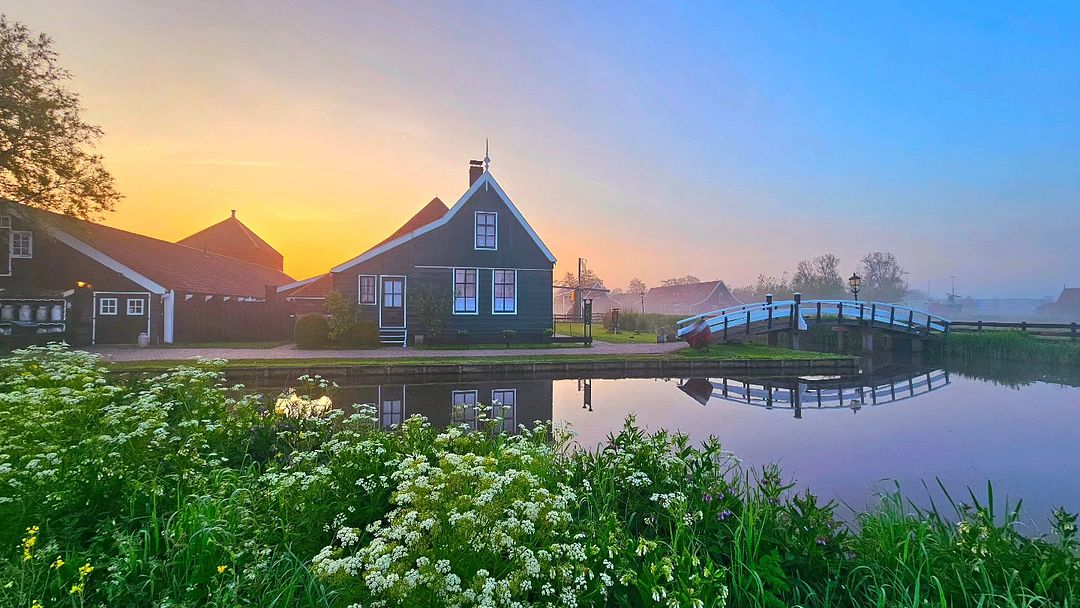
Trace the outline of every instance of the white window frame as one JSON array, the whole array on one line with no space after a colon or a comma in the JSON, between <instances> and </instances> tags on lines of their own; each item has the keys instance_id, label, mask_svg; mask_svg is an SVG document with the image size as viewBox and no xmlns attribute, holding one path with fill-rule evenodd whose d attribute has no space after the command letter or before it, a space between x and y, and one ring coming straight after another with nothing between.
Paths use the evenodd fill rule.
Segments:
<instances>
[{"instance_id":1,"label":"white window frame","mask_svg":"<svg viewBox=\"0 0 1080 608\"><path fill-rule=\"evenodd\" d=\"M33 233L29 231L12 231L10 235L10 257L14 259L29 259L33 258ZM24 252L20 253L16 253L16 241L21 237L26 237L26 248Z\"/></svg>"},{"instance_id":2,"label":"white window frame","mask_svg":"<svg viewBox=\"0 0 1080 608\"><path fill-rule=\"evenodd\" d=\"M517 400L517 389L493 389L491 393L491 405L492 417L502 417L502 429L508 433L514 433L517 429L516 417L518 401ZM496 399L496 394L512 395L513 403L508 404ZM496 406L500 407L500 411L496 414L495 410ZM503 407L508 408L503 411Z\"/></svg>"},{"instance_id":3,"label":"white window frame","mask_svg":"<svg viewBox=\"0 0 1080 608\"><path fill-rule=\"evenodd\" d=\"M456 390L451 392L451 402L452 410L460 406L462 407L462 422L470 426L475 429L477 425L479 403L478 394L478 390L473 389L471 390ZM459 404L458 396L464 397L471 396L472 400L470 405L466 400ZM466 413L471 406L471 419Z\"/></svg>"},{"instance_id":4,"label":"white window frame","mask_svg":"<svg viewBox=\"0 0 1080 608\"><path fill-rule=\"evenodd\" d=\"M4 216L0 216L0 229L9 229L12 227L11 216L7 215L2 215Z\"/></svg>"},{"instance_id":5,"label":"white window frame","mask_svg":"<svg viewBox=\"0 0 1080 608\"><path fill-rule=\"evenodd\" d=\"M144 299L140 298L130 298L126 300L126 316L144 316L146 313L146 303ZM138 312L133 311L133 304L137 304Z\"/></svg>"},{"instance_id":6,"label":"white window frame","mask_svg":"<svg viewBox=\"0 0 1080 608\"><path fill-rule=\"evenodd\" d=\"M378 275L358 275L358 304L366 306L374 306L378 305L379 299L379 286ZM371 279L372 283L371 301L365 302L363 298L364 294L363 289L363 282L366 278Z\"/></svg>"},{"instance_id":7,"label":"white window frame","mask_svg":"<svg viewBox=\"0 0 1080 608\"><path fill-rule=\"evenodd\" d=\"M99 316L118 316L118 304L119 298L115 297L110 297L108 298L98 298L98 312ZM112 312L106 312L106 303L110 303Z\"/></svg>"},{"instance_id":8,"label":"white window frame","mask_svg":"<svg viewBox=\"0 0 1080 608\"><path fill-rule=\"evenodd\" d=\"M452 311L454 315L479 315L479 268L454 268L451 275L452 281L452 287L451 291L453 296ZM474 278L474 283L473 310L468 310L466 306L463 310L458 310L458 301L457 288L458 284L456 280L458 271L464 272L467 279L468 273L472 271ZM460 297L467 303L469 298L464 295ZM466 279L464 285L468 284Z\"/></svg>"},{"instance_id":9,"label":"white window frame","mask_svg":"<svg viewBox=\"0 0 1080 608\"><path fill-rule=\"evenodd\" d=\"M406 386L401 386L401 395L400 399L396 399L390 398L384 399L383 392L383 386L378 386L378 411L380 427L386 429L401 426L405 420L406 408ZM397 407L399 411L392 411L388 412L386 409L387 403L392 407Z\"/></svg>"},{"instance_id":10,"label":"white window frame","mask_svg":"<svg viewBox=\"0 0 1080 608\"><path fill-rule=\"evenodd\" d=\"M492 280L491 284L492 302L491 310L493 315L516 315L518 310L517 308L518 294L518 277L516 269L492 269ZM496 308L496 273L501 272L513 272L513 309L500 311Z\"/></svg>"},{"instance_id":11,"label":"white window frame","mask_svg":"<svg viewBox=\"0 0 1080 608\"><path fill-rule=\"evenodd\" d=\"M473 234L474 250L483 251L497 251L499 238L499 222L498 213L494 211L478 211L474 211L474 227ZM478 235L477 231L481 223L479 223L481 215L490 215L494 217L494 247L482 247L478 245Z\"/></svg>"}]
</instances>

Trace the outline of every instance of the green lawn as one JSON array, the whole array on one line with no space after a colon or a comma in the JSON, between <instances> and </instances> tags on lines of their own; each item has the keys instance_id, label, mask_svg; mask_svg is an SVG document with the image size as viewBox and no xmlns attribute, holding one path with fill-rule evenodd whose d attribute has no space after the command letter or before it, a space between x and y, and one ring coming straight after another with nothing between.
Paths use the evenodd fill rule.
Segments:
<instances>
[{"instance_id":1,"label":"green lawn","mask_svg":"<svg viewBox=\"0 0 1080 608\"><path fill-rule=\"evenodd\" d=\"M627 343L656 343L656 336L655 332L646 332L622 331L617 334L613 334L599 324L593 324L593 338L603 342L624 344ZM563 335L578 336L583 335L583 325L580 323L573 324L569 323L556 323L556 334Z\"/></svg>"},{"instance_id":2,"label":"green lawn","mask_svg":"<svg viewBox=\"0 0 1080 608\"><path fill-rule=\"evenodd\" d=\"M847 356L776 348L758 345L722 345L704 349L684 349L668 354L588 354L586 349L570 348L568 353L562 354L439 357L425 356L363 359L349 358L242 359L229 361L226 368L294 368L340 366L383 366L517 364L560 362L656 361L683 358L707 360L748 360L851 359ZM156 360L155 361L121 362L109 364L112 371L159 371L190 363L185 360Z\"/></svg>"}]
</instances>

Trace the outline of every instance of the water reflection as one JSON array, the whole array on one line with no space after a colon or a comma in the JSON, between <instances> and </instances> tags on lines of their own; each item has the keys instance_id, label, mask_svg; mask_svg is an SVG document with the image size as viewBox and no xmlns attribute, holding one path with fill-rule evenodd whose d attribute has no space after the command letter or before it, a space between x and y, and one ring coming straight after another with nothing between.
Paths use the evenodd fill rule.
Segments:
<instances>
[{"instance_id":1,"label":"water reflection","mask_svg":"<svg viewBox=\"0 0 1080 608\"><path fill-rule=\"evenodd\" d=\"M850 376L815 376L767 378L758 379L750 378L694 378L680 382L677 388L705 407L713 399L772 410L776 409L791 410L795 418L801 419L805 410L824 410L847 409L857 414L864 406L878 406L913 398L945 387L950 383L949 372L940 369L896 370L890 374L861 374Z\"/></svg>"}]
</instances>

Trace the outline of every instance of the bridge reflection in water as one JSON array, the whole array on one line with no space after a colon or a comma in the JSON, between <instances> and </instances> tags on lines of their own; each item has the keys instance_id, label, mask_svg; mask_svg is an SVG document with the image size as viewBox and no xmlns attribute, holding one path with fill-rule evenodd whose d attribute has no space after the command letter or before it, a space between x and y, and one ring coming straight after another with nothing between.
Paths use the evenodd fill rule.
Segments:
<instances>
[{"instance_id":1,"label":"bridge reflection in water","mask_svg":"<svg viewBox=\"0 0 1080 608\"><path fill-rule=\"evenodd\" d=\"M521 424L531 427L537 422L551 422L557 409L564 419L572 409L591 417L594 410L602 418L606 412L620 411L625 404L594 403L593 379L529 379L509 378L501 380L462 380L413 383L397 382L338 388L331 396L335 404L348 412L357 404L373 404L377 408L380 426L392 429L414 415L422 415L437 427L462 424L477 428L482 417L501 418L501 430L516 433ZM796 418L801 418L805 410L829 410L846 409L858 412L861 408L879 406L916 397L946 387L950 382L949 372L934 368L890 367L879 372L845 376L819 376L752 378L746 377L672 379L669 384L702 405L723 402L772 410L791 410ZM611 421L613 430L621 424L621 419ZM627 379L628 383L644 381Z\"/></svg>"},{"instance_id":2,"label":"bridge reflection in water","mask_svg":"<svg viewBox=\"0 0 1080 608\"><path fill-rule=\"evenodd\" d=\"M950 383L949 371L929 368L884 374L862 374L850 376L819 376L764 378L695 378L680 382L679 389L703 406L714 400L770 409L784 409L793 411L795 418L801 418L805 409L848 409L857 413L863 406L879 406L905 400L943 388Z\"/></svg>"}]
</instances>

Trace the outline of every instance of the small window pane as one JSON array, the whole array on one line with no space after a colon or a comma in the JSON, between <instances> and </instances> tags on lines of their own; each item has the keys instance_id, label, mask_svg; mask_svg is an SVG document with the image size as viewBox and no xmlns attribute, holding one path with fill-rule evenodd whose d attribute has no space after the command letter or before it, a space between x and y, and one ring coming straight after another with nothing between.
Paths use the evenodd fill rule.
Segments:
<instances>
[{"instance_id":1,"label":"small window pane","mask_svg":"<svg viewBox=\"0 0 1080 608\"><path fill-rule=\"evenodd\" d=\"M141 316L145 313L144 305L145 303L143 299L139 298L140 299L127 299L127 314L134 316Z\"/></svg>"},{"instance_id":2,"label":"small window pane","mask_svg":"<svg viewBox=\"0 0 1080 608\"><path fill-rule=\"evenodd\" d=\"M487 249L494 250L497 246L497 214L493 212L476 212L475 242L475 249Z\"/></svg>"},{"instance_id":3,"label":"small window pane","mask_svg":"<svg viewBox=\"0 0 1080 608\"><path fill-rule=\"evenodd\" d=\"M104 315L117 315L118 303L117 298L102 298L99 302L99 314Z\"/></svg>"},{"instance_id":4,"label":"small window pane","mask_svg":"<svg viewBox=\"0 0 1080 608\"><path fill-rule=\"evenodd\" d=\"M31 258L33 254L32 233L23 231L12 232L11 239L11 257L16 258Z\"/></svg>"},{"instance_id":5,"label":"small window pane","mask_svg":"<svg viewBox=\"0 0 1080 608\"><path fill-rule=\"evenodd\" d=\"M495 270L493 273L493 311L497 313L516 313L516 280L515 271L511 270Z\"/></svg>"},{"instance_id":6,"label":"small window pane","mask_svg":"<svg viewBox=\"0 0 1080 608\"><path fill-rule=\"evenodd\" d=\"M475 313L477 310L477 300L476 296L477 290L477 273L476 269L455 269L454 274L454 313Z\"/></svg>"},{"instance_id":7,"label":"small window pane","mask_svg":"<svg viewBox=\"0 0 1080 608\"><path fill-rule=\"evenodd\" d=\"M361 276L359 279L359 300L360 304L373 305L376 303L375 276Z\"/></svg>"}]
</instances>

